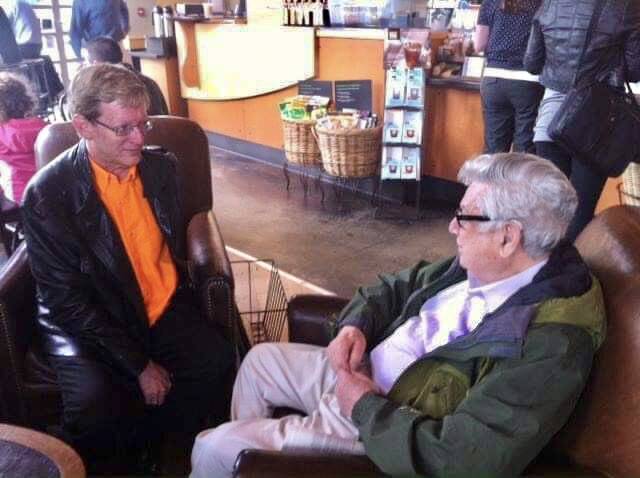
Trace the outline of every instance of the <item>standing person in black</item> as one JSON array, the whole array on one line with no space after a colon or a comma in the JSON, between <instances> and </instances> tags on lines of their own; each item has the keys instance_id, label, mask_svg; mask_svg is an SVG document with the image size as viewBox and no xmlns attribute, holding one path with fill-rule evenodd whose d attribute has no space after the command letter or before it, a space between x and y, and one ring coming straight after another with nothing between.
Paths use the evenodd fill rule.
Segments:
<instances>
[{"instance_id":1,"label":"standing person in black","mask_svg":"<svg viewBox=\"0 0 640 478\"><path fill-rule=\"evenodd\" d=\"M533 74L539 74L540 82L546 88L539 110L534 133L534 141L537 154L551 161L569 177L578 194L579 204L574 218L567 233L567 239L573 241L592 218L607 177L595 171L580 159L554 142L548 134L548 127L578 75L584 81L606 81L613 85L622 87L625 80L632 82L640 80L640 2L636 0L544 0L534 19L524 62L526 69ZM602 12L587 43L587 33L596 4L602 1ZM605 118L593 118L593 121L603 121Z\"/></svg>"},{"instance_id":2,"label":"standing person in black","mask_svg":"<svg viewBox=\"0 0 640 478\"><path fill-rule=\"evenodd\" d=\"M519 152L533 152L533 129L540 100L544 89L538 82L538 78L524 70L523 60L531 27L531 21L542 0L484 0L480 9L474 37L474 44L477 52L485 51L486 63L481 84L481 93L485 134L485 153L509 152L513 143L513 150Z\"/></svg>"},{"instance_id":3,"label":"standing person in black","mask_svg":"<svg viewBox=\"0 0 640 478\"><path fill-rule=\"evenodd\" d=\"M175 449L188 451L195 435L216 411L223 419L229 407L224 385L233 371L234 358L232 346L201 313L197 293L188 273L185 228L177 193L179 179L174 156L164 151L143 150L145 134L152 126L147 117L148 97L146 88L135 73L122 66L102 64L80 68L70 87L71 122L82 140L36 173L28 185L23 206L24 230L31 269L36 281L39 310L38 323L44 348L57 374L63 402L62 435L81 453L91 471L109 471L120 474L134 471L144 450L155 450L164 437Z\"/></svg>"}]
</instances>

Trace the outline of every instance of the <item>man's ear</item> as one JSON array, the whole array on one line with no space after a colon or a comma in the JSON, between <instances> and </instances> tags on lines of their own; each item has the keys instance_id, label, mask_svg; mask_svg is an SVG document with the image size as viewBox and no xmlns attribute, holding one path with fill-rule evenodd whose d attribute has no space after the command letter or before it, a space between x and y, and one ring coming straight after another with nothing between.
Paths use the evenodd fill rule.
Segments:
<instances>
[{"instance_id":1,"label":"man's ear","mask_svg":"<svg viewBox=\"0 0 640 478\"><path fill-rule=\"evenodd\" d=\"M503 234L502 243L500 249L500 255L505 258L512 255L522 247L522 228L519 223L507 222L503 229Z\"/></svg>"},{"instance_id":2,"label":"man's ear","mask_svg":"<svg viewBox=\"0 0 640 478\"><path fill-rule=\"evenodd\" d=\"M96 126L84 116L80 114L75 114L72 119L72 123L78 135L82 138L89 140L93 139L96 133L95 132Z\"/></svg>"}]
</instances>

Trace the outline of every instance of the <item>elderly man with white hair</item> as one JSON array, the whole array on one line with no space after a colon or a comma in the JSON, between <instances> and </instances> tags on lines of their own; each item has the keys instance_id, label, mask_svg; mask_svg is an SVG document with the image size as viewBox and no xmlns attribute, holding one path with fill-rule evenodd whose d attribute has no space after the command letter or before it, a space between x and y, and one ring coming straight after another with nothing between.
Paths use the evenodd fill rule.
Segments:
<instances>
[{"instance_id":1,"label":"elderly man with white hair","mask_svg":"<svg viewBox=\"0 0 640 478\"><path fill-rule=\"evenodd\" d=\"M381 276L378 285L359 288L336 322L337 335L327 348L290 343L258 345L248 354L237 377L232 403L232 421L199 434L192 453L193 477L230 476L237 454L246 447L273 450L300 448L367 454L384 473L405 476L517 476L569 418L586 382L594 354L605 336L605 319L601 289L574 247L562 240L576 207L576 193L566 178L551 162L519 152L480 156L465 163L458 177L468 188L448 228L456 237L458 256L430 264L422 262L399 273ZM295 407L307 415L270 419L274 407Z\"/></svg>"}]
</instances>

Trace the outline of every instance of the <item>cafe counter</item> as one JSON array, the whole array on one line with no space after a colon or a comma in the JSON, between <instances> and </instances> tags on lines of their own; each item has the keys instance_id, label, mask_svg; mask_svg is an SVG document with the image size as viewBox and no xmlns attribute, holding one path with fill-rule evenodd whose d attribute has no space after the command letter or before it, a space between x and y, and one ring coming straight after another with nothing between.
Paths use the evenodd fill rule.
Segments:
<instances>
[{"instance_id":1,"label":"cafe counter","mask_svg":"<svg viewBox=\"0 0 640 478\"><path fill-rule=\"evenodd\" d=\"M372 81L372 110L382 119L384 112L384 89L385 73L382 65L385 30L283 27L277 26L207 22L177 21L176 30L180 91L187 104L189 116L223 143L223 147L242 154L282 158L283 138L281 122L277 105L284 99L297 94L297 82L308 79L332 81L368 79ZM426 120L424 126L425 147L422 162L422 174L454 182L460 167L465 160L482 152L484 131L478 81L455 78L427 79L426 90ZM609 181L598 209L618 203L616 181Z\"/></svg>"},{"instance_id":2,"label":"cafe counter","mask_svg":"<svg viewBox=\"0 0 640 478\"><path fill-rule=\"evenodd\" d=\"M197 122L206 130L225 137L227 147L233 148L234 141L282 151L283 137L278 105L284 99L297 94L297 83L304 79L336 80L371 79L372 85L373 111L381 115L383 110L384 73L382 69L383 43L381 30L377 30L373 39L371 31L345 30L334 36L327 33L328 29L240 25L179 22L176 26L176 33L181 90L188 103L189 117Z\"/></svg>"}]
</instances>

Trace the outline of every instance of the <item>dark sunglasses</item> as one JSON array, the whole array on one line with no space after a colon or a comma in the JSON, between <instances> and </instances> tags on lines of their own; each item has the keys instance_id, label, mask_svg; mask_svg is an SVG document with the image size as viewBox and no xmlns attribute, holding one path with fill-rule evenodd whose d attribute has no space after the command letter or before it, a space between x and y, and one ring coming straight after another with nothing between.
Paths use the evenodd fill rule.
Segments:
<instances>
[{"instance_id":1,"label":"dark sunglasses","mask_svg":"<svg viewBox=\"0 0 640 478\"><path fill-rule=\"evenodd\" d=\"M462 220L463 221L488 222L493 220L490 217L483 215L463 214L459 207L455 212L454 216L459 227L463 228Z\"/></svg>"}]
</instances>

